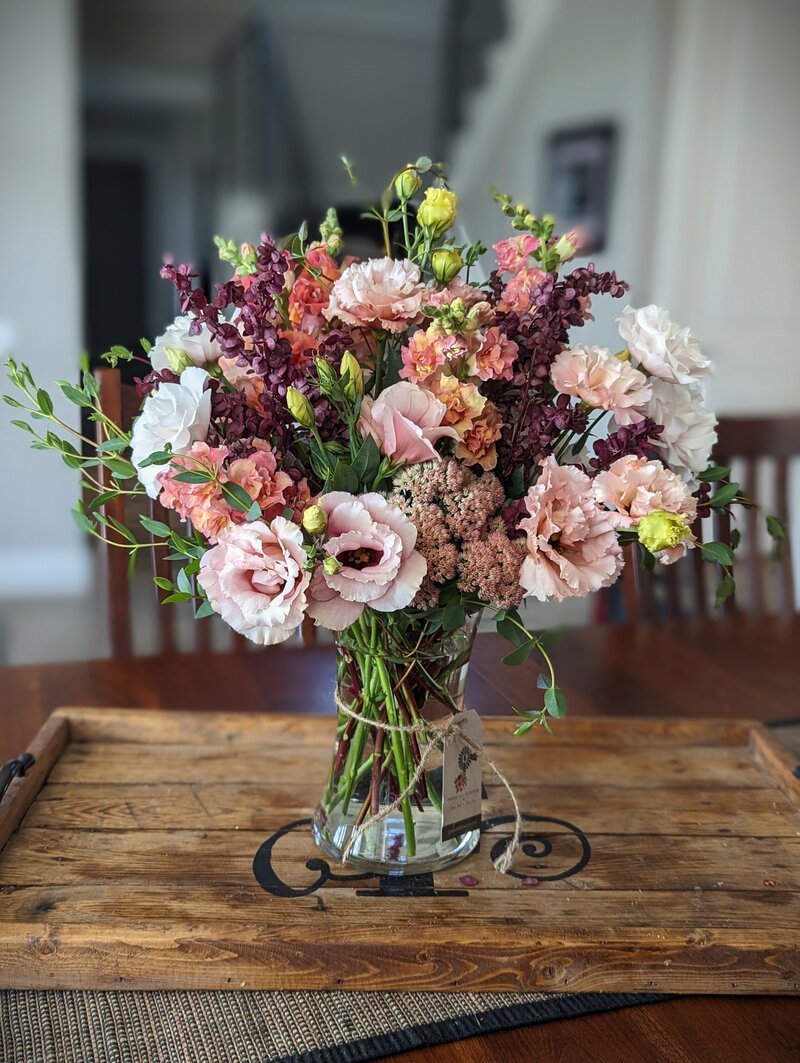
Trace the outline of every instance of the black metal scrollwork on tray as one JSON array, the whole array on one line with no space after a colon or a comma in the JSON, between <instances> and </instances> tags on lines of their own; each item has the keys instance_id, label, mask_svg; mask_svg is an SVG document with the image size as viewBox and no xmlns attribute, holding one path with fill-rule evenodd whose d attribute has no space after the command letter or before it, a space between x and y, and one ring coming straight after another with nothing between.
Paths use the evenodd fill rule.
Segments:
<instances>
[{"instance_id":1,"label":"black metal scrollwork on tray","mask_svg":"<svg viewBox=\"0 0 800 1063\"><path fill-rule=\"evenodd\" d=\"M32 767L35 762L35 758L32 754L25 752L18 757L8 761L0 767L0 798L1 800L14 778L21 777Z\"/></svg>"},{"instance_id":2,"label":"black metal scrollwork on tray","mask_svg":"<svg viewBox=\"0 0 800 1063\"><path fill-rule=\"evenodd\" d=\"M370 872L340 873L332 870L328 861L318 855L305 861L305 868L317 875L309 885L301 887L292 886L282 880L275 867L275 851L280 842L294 831L308 831L312 819L300 819L287 824L272 835L260 846L253 860L253 872L258 883L268 893L281 898L302 898L314 894L329 881L354 882L377 879L377 888L358 889L358 896L429 897L468 897L469 889L436 889L432 874L397 876L379 876ZM588 839L578 827L562 819L525 813L522 817L526 824L542 825L537 829L525 830L521 836L519 854L515 859L515 866L507 873L512 877L523 880L534 878L539 882L563 880L579 873L587 866L591 857L591 849ZM549 873L545 861L552 857L558 839L577 839L581 854L564 869ZM513 828L514 816L506 815L483 820L482 831L507 825ZM494 862L509 844L511 836L511 830L493 842L489 858ZM556 832L547 832L547 824L564 828ZM526 869L523 865L522 856L532 861ZM482 840L485 846L492 840L487 833Z\"/></svg>"}]
</instances>

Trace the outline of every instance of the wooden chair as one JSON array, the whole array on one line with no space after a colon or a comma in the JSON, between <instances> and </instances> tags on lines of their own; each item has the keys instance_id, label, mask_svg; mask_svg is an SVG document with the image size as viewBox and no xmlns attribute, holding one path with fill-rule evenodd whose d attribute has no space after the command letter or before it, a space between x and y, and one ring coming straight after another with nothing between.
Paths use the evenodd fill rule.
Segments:
<instances>
[{"instance_id":1,"label":"wooden chair","mask_svg":"<svg viewBox=\"0 0 800 1063\"><path fill-rule=\"evenodd\" d=\"M191 652L208 654L218 648L223 652L245 652L251 645L245 638L233 632L217 617L209 617L179 625L179 621L187 616L187 607L173 604L162 606L161 602L168 592L155 589L152 597L154 630L158 633L157 651L164 654L179 653L179 626L191 633ZM115 658L126 658L134 655L132 604L133 582L128 573L128 555L126 551L101 543L104 575L106 609L111 655ZM99 385L101 407L110 418L127 431L139 410L140 403L134 387L122 382L119 369L101 368L94 372ZM103 507L104 515L124 523L133 515L123 496L113 500ZM164 523L177 527L176 515L147 498L142 512ZM152 575L173 578L172 564L166 560L163 551L152 550ZM302 630L302 642L308 644L316 642L316 630L312 622L306 622ZM97 425L98 442L104 438L102 426ZM114 538L114 532L106 531L109 537ZM107 474L103 468L103 483Z\"/></svg>"},{"instance_id":2,"label":"wooden chair","mask_svg":"<svg viewBox=\"0 0 800 1063\"><path fill-rule=\"evenodd\" d=\"M723 606L726 612L744 611L757 615L772 612L792 613L796 611L790 539L783 541L777 561L765 553L764 522L767 514L774 514L788 526L790 513L789 486L789 465L792 458L800 458L800 417L776 418L728 418L720 420L714 458L715 464L733 467L733 478L740 481L745 492L760 503L759 507L739 512L738 522L743 538L736 556L735 571L738 592ZM627 622L645 622L709 615L713 609L714 570L696 550L674 566L659 566L654 573L643 572L638 565L636 546L629 547L621 585L622 611ZM701 541L729 541L731 529L728 514L715 514L704 522L698 521L694 532ZM760 466L770 475L759 477Z\"/></svg>"}]
</instances>

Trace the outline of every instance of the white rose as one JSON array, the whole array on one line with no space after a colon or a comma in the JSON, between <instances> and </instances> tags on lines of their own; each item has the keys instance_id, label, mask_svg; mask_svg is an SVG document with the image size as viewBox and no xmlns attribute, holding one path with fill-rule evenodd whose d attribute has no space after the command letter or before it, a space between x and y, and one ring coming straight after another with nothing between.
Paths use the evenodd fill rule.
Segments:
<instances>
[{"instance_id":1,"label":"white rose","mask_svg":"<svg viewBox=\"0 0 800 1063\"><path fill-rule=\"evenodd\" d=\"M703 391L698 385L684 386L663 380L652 379L652 397L645 411L646 415L657 424L665 426L661 435L667 450L667 461L671 468L686 481L692 480L697 474L708 467L710 455L717 438L715 415L705 408Z\"/></svg>"},{"instance_id":2,"label":"white rose","mask_svg":"<svg viewBox=\"0 0 800 1063\"><path fill-rule=\"evenodd\" d=\"M190 335L189 330L195 318L188 316L179 316L155 342L150 352L150 358L153 369L157 371L168 369L179 372L191 365L202 367L217 361L222 353L220 346L211 334L207 326L203 324L198 335Z\"/></svg>"},{"instance_id":3,"label":"white rose","mask_svg":"<svg viewBox=\"0 0 800 1063\"><path fill-rule=\"evenodd\" d=\"M152 465L141 468L139 464L152 454L165 450L168 443L175 454L187 452L194 442L206 440L211 418L211 394L204 386L210 375L202 368L190 367L181 372L180 383L163 383L146 398L141 413L134 423L131 443L133 464L137 469L139 478L150 498L157 498L161 488L156 478L166 465Z\"/></svg>"},{"instance_id":4,"label":"white rose","mask_svg":"<svg viewBox=\"0 0 800 1063\"><path fill-rule=\"evenodd\" d=\"M689 384L712 371L712 363L702 354L697 340L688 329L682 329L670 320L666 311L653 304L639 309L627 306L618 320L620 335L630 351L632 359L654 376L664 380L685 384Z\"/></svg>"}]
</instances>

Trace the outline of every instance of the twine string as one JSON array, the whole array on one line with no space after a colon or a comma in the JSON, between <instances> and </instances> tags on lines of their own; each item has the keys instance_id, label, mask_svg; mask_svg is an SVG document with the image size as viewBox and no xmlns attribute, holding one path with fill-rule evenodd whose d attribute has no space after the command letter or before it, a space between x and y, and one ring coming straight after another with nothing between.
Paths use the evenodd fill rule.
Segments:
<instances>
[{"instance_id":1,"label":"twine string","mask_svg":"<svg viewBox=\"0 0 800 1063\"><path fill-rule=\"evenodd\" d=\"M343 849L341 863L345 862L361 835L385 819L415 792L426 768L429 758L439 743L455 737L459 739L478 756L482 757L507 791L514 809L514 830L511 840L494 862L495 869L503 875L508 872L519 844L522 826L522 814L515 794L506 776L487 753L481 743L475 741L464 732L459 714L432 721L422 721L406 725L367 718L349 707L336 692L335 701L337 708L345 715L368 726L388 732L423 735L433 733L421 749L419 760L411 777L406 786L390 804L384 806L354 829Z\"/></svg>"}]
</instances>

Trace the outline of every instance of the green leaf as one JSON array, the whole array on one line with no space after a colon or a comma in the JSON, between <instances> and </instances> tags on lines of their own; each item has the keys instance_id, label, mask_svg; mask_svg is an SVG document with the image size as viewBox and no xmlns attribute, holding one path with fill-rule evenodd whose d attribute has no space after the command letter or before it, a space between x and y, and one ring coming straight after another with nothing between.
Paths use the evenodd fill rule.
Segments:
<instances>
[{"instance_id":1,"label":"green leaf","mask_svg":"<svg viewBox=\"0 0 800 1063\"><path fill-rule=\"evenodd\" d=\"M153 578L156 586L163 590L172 591L174 586L171 580L165 577L157 576Z\"/></svg>"},{"instance_id":2,"label":"green leaf","mask_svg":"<svg viewBox=\"0 0 800 1063\"><path fill-rule=\"evenodd\" d=\"M171 533L171 528L166 524L160 521L152 519L141 514L140 519L141 525L149 532L158 536L168 537Z\"/></svg>"},{"instance_id":3,"label":"green leaf","mask_svg":"<svg viewBox=\"0 0 800 1063\"><path fill-rule=\"evenodd\" d=\"M105 440L98 444L96 450L100 453L124 451L130 444L128 438L123 438L114 437Z\"/></svg>"},{"instance_id":4,"label":"green leaf","mask_svg":"<svg viewBox=\"0 0 800 1063\"><path fill-rule=\"evenodd\" d=\"M122 479L130 479L137 475L135 467L129 461L116 457L101 459L103 465L111 471L115 477Z\"/></svg>"},{"instance_id":5,"label":"green leaf","mask_svg":"<svg viewBox=\"0 0 800 1063\"><path fill-rule=\"evenodd\" d=\"M233 508L243 513L248 514L251 509L254 501L241 485L234 483L227 483L222 485L223 494Z\"/></svg>"},{"instance_id":6,"label":"green leaf","mask_svg":"<svg viewBox=\"0 0 800 1063\"><path fill-rule=\"evenodd\" d=\"M67 399L79 407L93 407L92 401L78 388L66 381L59 381L59 387Z\"/></svg>"},{"instance_id":7,"label":"green leaf","mask_svg":"<svg viewBox=\"0 0 800 1063\"><path fill-rule=\"evenodd\" d=\"M737 528L731 529L730 538L730 546L733 551L737 549L741 541L741 532Z\"/></svg>"},{"instance_id":8,"label":"green leaf","mask_svg":"<svg viewBox=\"0 0 800 1063\"><path fill-rule=\"evenodd\" d=\"M162 604L169 604L179 602L184 602L191 599L195 596L190 593L180 592L176 592L169 595L162 600Z\"/></svg>"},{"instance_id":9,"label":"green leaf","mask_svg":"<svg viewBox=\"0 0 800 1063\"><path fill-rule=\"evenodd\" d=\"M732 565L734 561L734 557L732 549L726 544L721 542L714 541L712 542L699 544L700 550L706 558L721 565L727 566Z\"/></svg>"},{"instance_id":10,"label":"green leaf","mask_svg":"<svg viewBox=\"0 0 800 1063\"><path fill-rule=\"evenodd\" d=\"M139 467L148 467L156 465L163 465L168 463L174 455L171 451L166 450L153 453L139 463Z\"/></svg>"},{"instance_id":11,"label":"green leaf","mask_svg":"<svg viewBox=\"0 0 800 1063\"><path fill-rule=\"evenodd\" d=\"M36 396L36 400L40 410L46 415L52 415L53 411L53 405L52 400L48 393L43 389L38 389Z\"/></svg>"},{"instance_id":12,"label":"green leaf","mask_svg":"<svg viewBox=\"0 0 800 1063\"><path fill-rule=\"evenodd\" d=\"M510 619L506 617L496 622L496 630L502 637L517 647L525 644L530 640L530 635L516 624Z\"/></svg>"},{"instance_id":13,"label":"green leaf","mask_svg":"<svg viewBox=\"0 0 800 1063\"><path fill-rule=\"evenodd\" d=\"M195 470L189 470L175 475L174 480L183 483L191 483L195 484L211 482L214 479L213 474L205 471Z\"/></svg>"},{"instance_id":14,"label":"green leaf","mask_svg":"<svg viewBox=\"0 0 800 1063\"><path fill-rule=\"evenodd\" d=\"M372 436L367 436L360 447L352 466L352 470L357 477L360 483L369 487L374 480L381 462L381 456L376 443Z\"/></svg>"},{"instance_id":15,"label":"green leaf","mask_svg":"<svg viewBox=\"0 0 800 1063\"><path fill-rule=\"evenodd\" d=\"M121 535L124 540L134 546L138 546L137 540L130 530L118 520L114 517L108 516L106 519L109 524Z\"/></svg>"},{"instance_id":16,"label":"green leaf","mask_svg":"<svg viewBox=\"0 0 800 1063\"><path fill-rule=\"evenodd\" d=\"M538 639L534 637L530 639L502 659L502 663L511 666L516 666L525 662L538 645Z\"/></svg>"},{"instance_id":17,"label":"green leaf","mask_svg":"<svg viewBox=\"0 0 800 1063\"><path fill-rule=\"evenodd\" d=\"M563 692L556 686L550 686L544 696L544 707L549 715L555 718L562 718L566 712L566 698Z\"/></svg>"},{"instance_id":18,"label":"green leaf","mask_svg":"<svg viewBox=\"0 0 800 1063\"><path fill-rule=\"evenodd\" d=\"M3 401L8 405L15 408L24 408L23 404L15 398L9 395L4 394L2 397Z\"/></svg>"},{"instance_id":19,"label":"green leaf","mask_svg":"<svg viewBox=\"0 0 800 1063\"><path fill-rule=\"evenodd\" d=\"M730 574L726 574L717 587L715 597L715 606L718 607L732 595L735 589L735 580Z\"/></svg>"},{"instance_id":20,"label":"green leaf","mask_svg":"<svg viewBox=\"0 0 800 1063\"><path fill-rule=\"evenodd\" d=\"M195 619L201 619L213 615L215 611L210 602L205 599L200 605L195 612Z\"/></svg>"},{"instance_id":21,"label":"green leaf","mask_svg":"<svg viewBox=\"0 0 800 1063\"><path fill-rule=\"evenodd\" d=\"M737 483L728 483L721 488L709 499L709 506L716 508L721 508L729 504L736 497L740 490L740 485Z\"/></svg>"},{"instance_id":22,"label":"green leaf","mask_svg":"<svg viewBox=\"0 0 800 1063\"><path fill-rule=\"evenodd\" d=\"M773 515L769 515L766 519L767 530L770 536L777 542L785 540L785 527L782 521L777 517Z\"/></svg>"},{"instance_id":23,"label":"green leaf","mask_svg":"<svg viewBox=\"0 0 800 1063\"><path fill-rule=\"evenodd\" d=\"M536 683L538 689L549 690L551 686L551 682L549 674L541 673L537 676L537 685Z\"/></svg>"},{"instance_id":24,"label":"green leaf","mask_svg":"<svg viewBox=\"0 0 800 1063\"><path fill-rule=\"evenodd\" d=\"M19 428L27 432L32 435L36 434L32 426L28 422L20 420L12 420L10 423Z\"/></svg>"},{"instance_id":25,"label":"green leaf","mask_svg":"<svg viewBox=\"0 0 800 1063\"><path fill-rule=\"evenodd\" d=\"M180 569L177 574L176 585L179 591L193 596L193 589L185 569Z\"/></svg>"},{"instance_id":26,"label":"green leaf","mask_svg":"<svg viewBox=\"0 0 800 1063\"><path fill-rule=\"evenodd\" d=\"M148 339L143 337L144 338L140 338L140 345L145 354L149 355L152 348L152 344Z\"/></svg>"},{"instance_id":27,"label":"green leaf","mask_svg":"<svg viewBox=\"0 0 800 1063\"><path fill-rule=\"evenodd\" d=\"M519 724L513 732L514 736L519 736L523 735L529 731L534 725L534 720L528 720Z\"/></svg>"},{"instance_id":28,"label":"green leaf","mask_svg":"<svg viewBox=\"0 0 800 1063\"><path fill-rule=\"evenodd\" d=\"M92 534L96 531L95 527L91 520L86 515L81 508L77 507L70 511L73 521L81 531Z\"/></svg>"},{"instance_id":29,"label":"green leaf","mask_svg":"<svg viewBox=\"0 0 800 1063\"><path fill-rule=\"evenodd\" d=\"M523 466L517 466L512 472L507 482L507 486L508 494L511 499L517 499L522 498L525 492L524 470Z\"/></svg>"},{"instance_id":30,"label":"green leaf","mask_svg":"<svg viewBox=\"0 0 800 1063\"><path fill-rule=\"evenodd\" d=\"M333 471L332 484L333 490L338 490L354 494L358 492L359 486L359 479L353 468L338 458Z\"/></svg>"},{"instance_id":31,"label":"green leaf","mask_svg":"<svg viewBox=\"0 0 800 1063\"><path fill-rule=\"evenodd\" d=\"M115 489L110 489L96 495L89 503L89 508L92 510L100 508L113 499L119 497L119 492ZM85 485L89 490L95 490L94 486L86 482Z\"/></svg>"},{"instance_id":32,"label":"green leaf","mask_svg":"<svg viewBox=\"0 0 800 1063\"><path fill-rule=\"evenodd\" d=\"M432 161L429 157L422 155L416 160L415 167L419 173L424 173L430 170L432 165Z\"/></svg>"},{"instance_id":33,"label":"green leaf","mask_svg":"<svg viewBox=\"0 0 800 1063\"><path fill-rule=\"evenodd\" d=\"M704 482L713 482L725 479L728 477L731 471L730 467L713 466L696 475L698 480Z\"/></svg>"},{"instance_id":34,"label":"green leaf","mask_svg":"<svg viewBox=\"0 0 800 1063\"><path fill-rule=\"evenodd\" d=\"M262 511L258 502L254 501L251 506L246 515L246 519L249 521L254 521L260 519L262 516Z\"/></svg>"},{"instance_id":35,"label":"green leaf","mask_svg":"<svg viewBox=\"0 0 800 1063\"><path fill-rule=\"evenodd\" d=\"M442 626L444 630L448 632L455 631L462 627L466 621L464 606L460 600L454 599L448 603L444 610L442 621Z\"/></svg>"}]
</instances>

